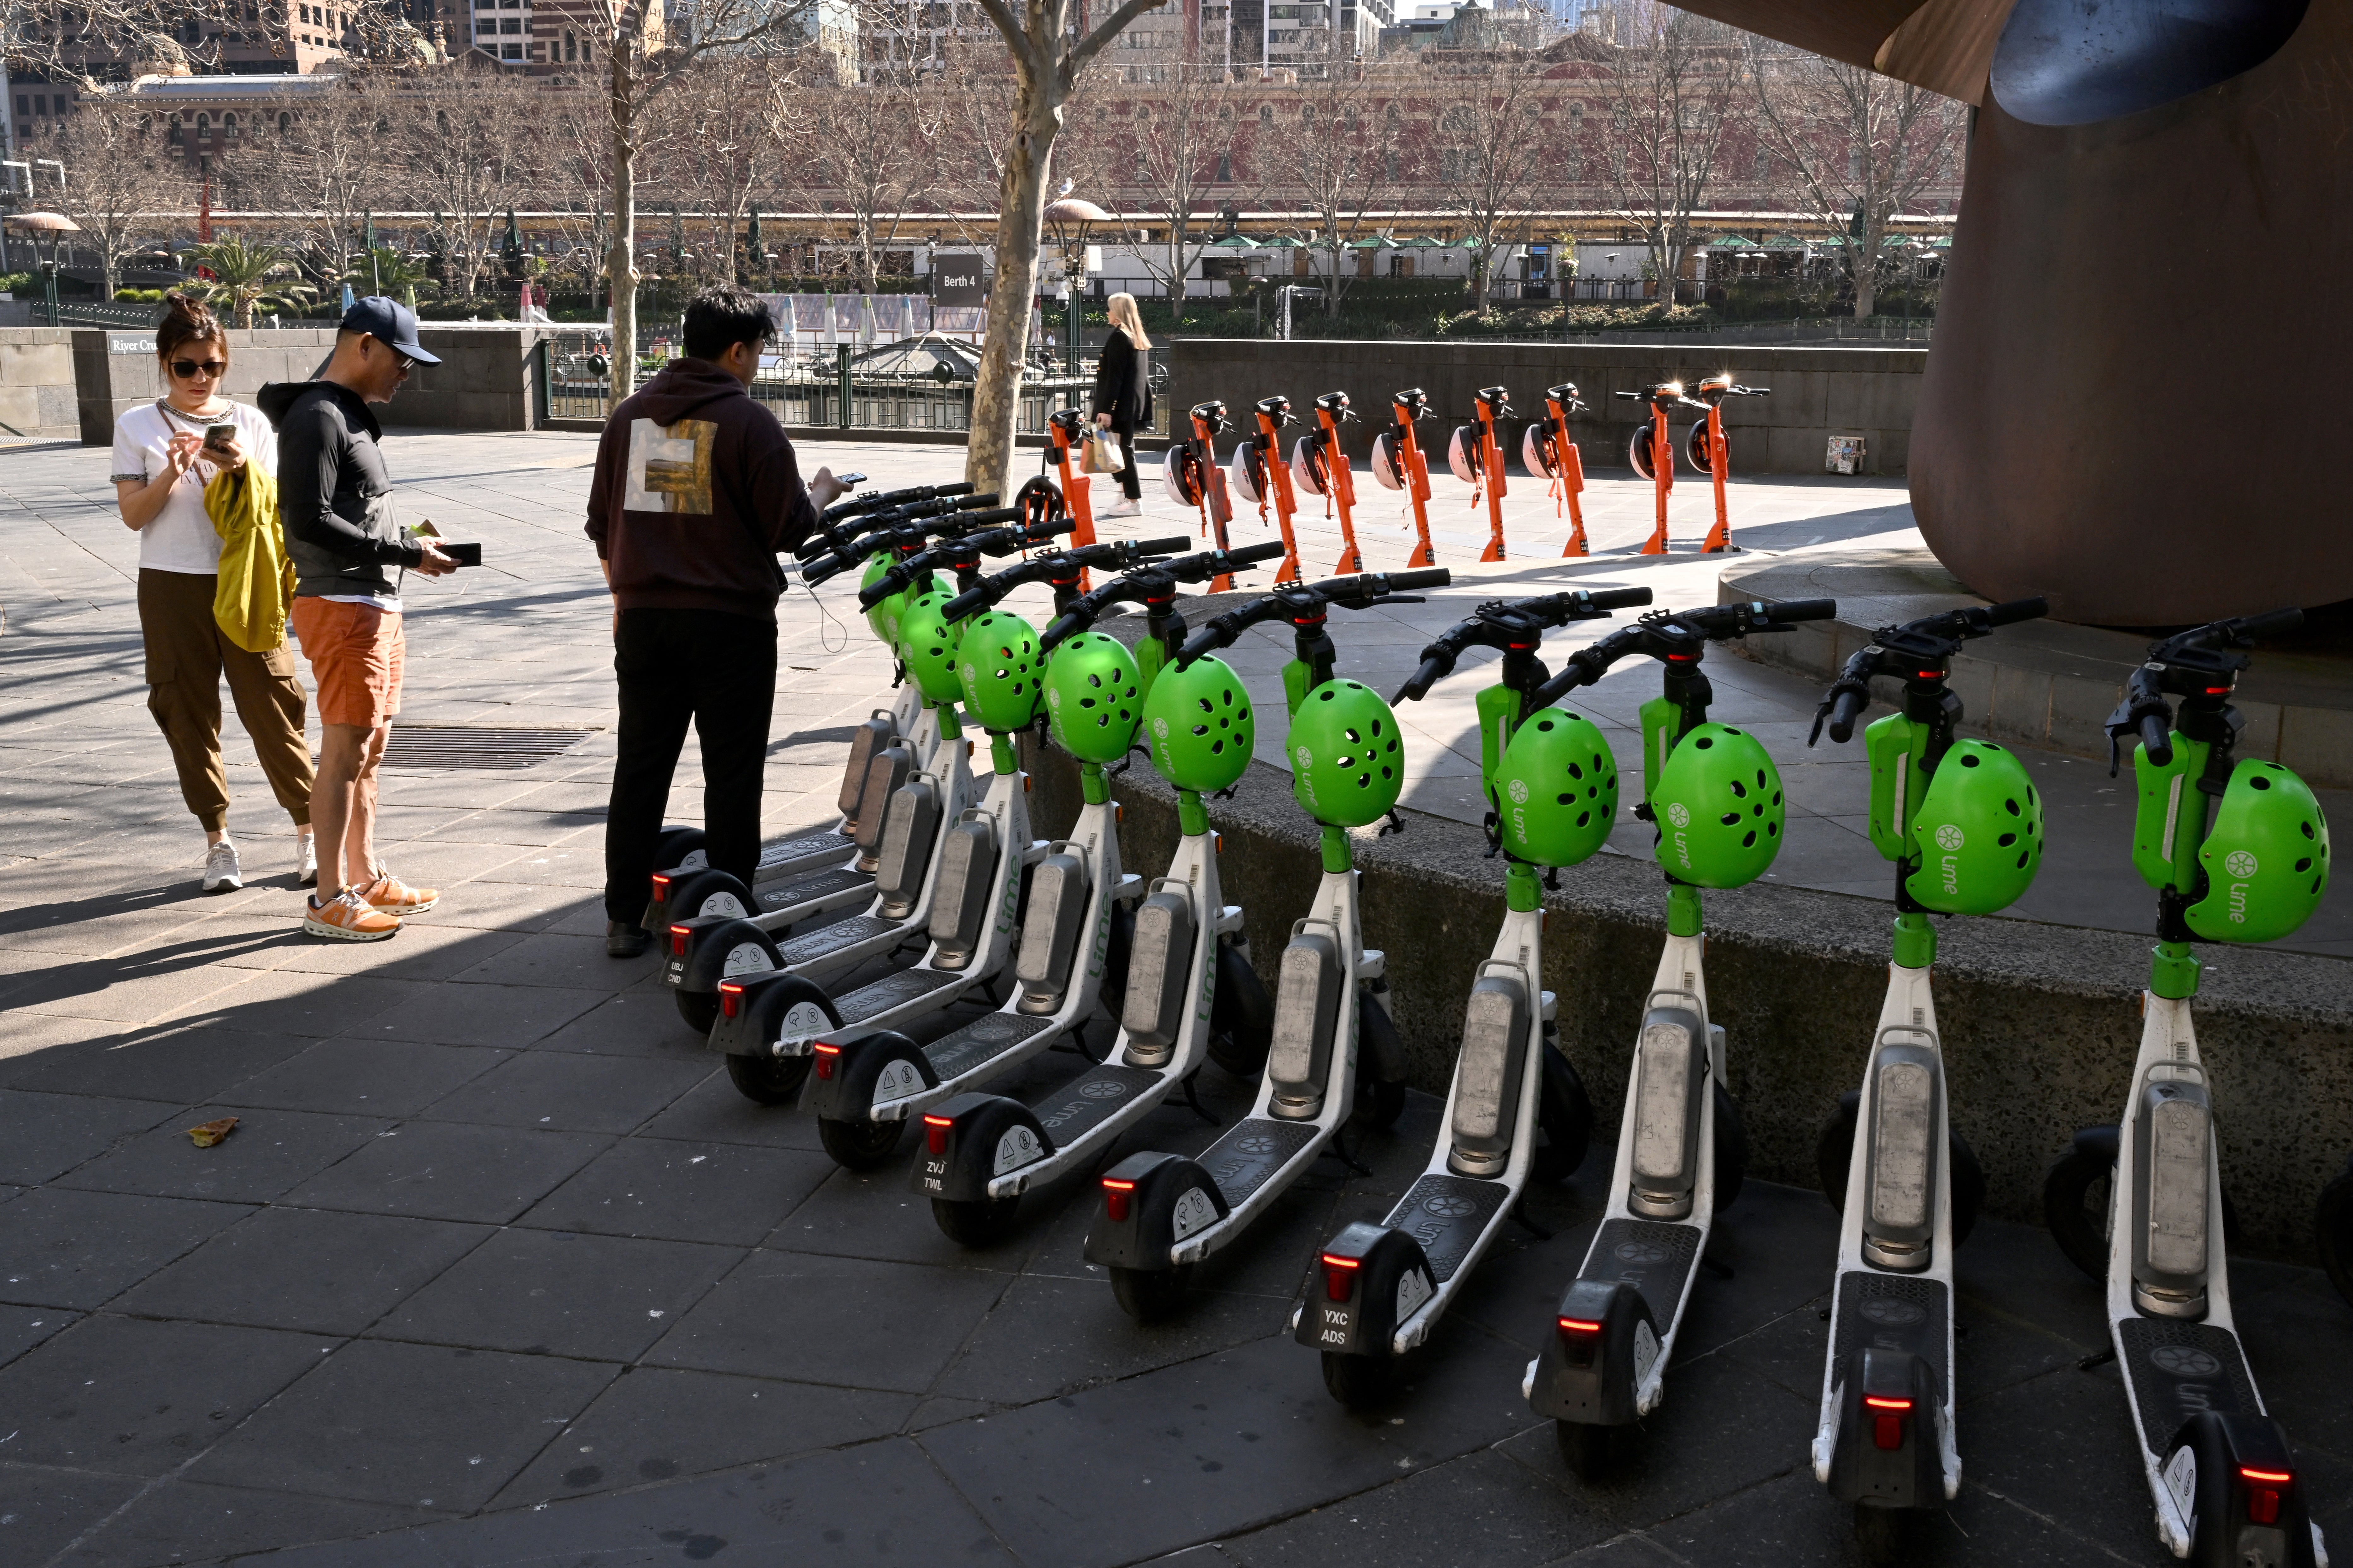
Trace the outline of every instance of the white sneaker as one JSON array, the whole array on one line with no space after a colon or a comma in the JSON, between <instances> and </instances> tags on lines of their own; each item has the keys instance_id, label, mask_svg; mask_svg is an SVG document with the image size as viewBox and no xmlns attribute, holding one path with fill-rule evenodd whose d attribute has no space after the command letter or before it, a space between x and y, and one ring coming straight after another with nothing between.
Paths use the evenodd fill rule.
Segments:
<instances>
[{"instance_id":1,"label":"white sneaker","mask_svg":"<svg viewBox=\"0 0 2353 1568\"><path fill-rule=\"evenodd\" d=\"M204 868L202 889L206 894L239 890L242 885L239 856L232 840L225 839L209 847Z\"/></svg>"},{"instance_id":2,"label":"white sneaker","mask_svg":"<svg viewBox=\"0 0 2353 1568\"><path fill-rule=\"evenodd\" d=\"M298 833L295 848L295 871L298 887L311 887L316 885L318 872L315 838L311 832L305 830Z\"/></svg>"},{"instance_id":3,"label":"white sneaker","mask_svg":"<svg viewBox=\"0 0 2353 1568\"><path fill-rule=\"evenodd\" d=\"M1123 500L1096 514L1100 518L1107 520L1139 517L1142 513L1141 502L1134 500Z\"/></svg>"}]
</instances>

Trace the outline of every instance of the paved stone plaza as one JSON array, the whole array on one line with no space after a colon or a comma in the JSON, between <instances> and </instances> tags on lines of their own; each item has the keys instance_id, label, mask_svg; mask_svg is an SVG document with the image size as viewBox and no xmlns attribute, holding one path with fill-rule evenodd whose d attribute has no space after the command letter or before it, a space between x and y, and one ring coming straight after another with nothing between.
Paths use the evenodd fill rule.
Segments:
<instances>
[{"instance_id":1,"label":"paved stone plaza","mask_svg":"<svg viewBox=\"0 0 2353 1568\"><path fill-rule=\"evenodd\" d=\"M1081 1258L1075 1182L1035 1194L1004 1249L965 1254L941 1237L898 1163L864 1178L836 1171L805 1117L744 1100L637 962L606 959L596 895L612 717L607 600L580 524L592 437L394 435L386 444L407 517L484 543L484 570L411 583L409 722L589 729L575 750L519 771L388 773L383 837L391 867L444 899L388 944L331 947L299 937L286 832L233 717L227 740L247 890L199 896L201 845L145 705L132 563L99 448L0 447L0 1562L4 1564L195 1564L264 1556L289 1568L649 1563L1123 1564L1799 1564L1850 1562L1849 1521L1810 1474L1836 1216L1819 1194L1752 1181L1721 1229L1733 1279L1704 1277L1640 1461L1607 1485L1577 1483L1518 1384L1597 1219L1609 1151L1527 1204L1535 1229L1508 1229L1388 1411L1345 1414L1283 1328L1315 1246L1345 1220L1377 1217L1419 1169L1438 1128L1433 1099L1355 1147L1369 1175L1328 1161L1212 1270L1176 1324L1140 1331ZM2008 1564L2161 1563L2115 1370L2076 1365L2106 1343L2098 1294L2035 1228L1987 1220L1959 1256L1962 1490L1920 1561ZM1600 478L1588 496L1595 559L1560 568L1549 501L1515 478L1510 513L1522 560L1475 571L1430 603L1334 623L1345 671L1392 685L1430 632L1491 594L1649 581L1663 605L1714 601L1715 561L1627 555L1649 528L1649 487ZM2323 1528L2353 1542L2353 1315L2312 1270L2236 1259L2233 1300L2257 1374L2292 1436ZM777 830L825 817L846 733L891 679L846 593L787 600L767 817ZM1782 879L1880 897L1887 874L1858 836L1861 752L1802 753L1812 699L1802 681L1718 658L1719 713L1768 738L1795 803ZM2124 860L2130 798L2091 763L2038 754L2053 853L2022 918L2142 930L2149 899ZM1735 521L1752 549L1799 552L1915 542L1901 489L1865 480L1740 483ZM1468 678L1418 710L1410 806L1472 816ZM808 446L802 457L899 485L952 477L958 455L944 447ZM1131 1145L1198 1151L1216 1131L1180 1105L1148 1118ZM1367 564L1403 564L1392 508L1361 474ZM1441 479L1440 560L1472 558L1485 531ZM1643 694L1640 670L1604 682L1589 705L1619 738ZM2341 893L2294 945L2353 953ZM1263 701L1282 653L1271 637L1236 657ZM1245 1088L1208 1068L1201 1100L1220 1120L1247 1106ZM1683 482L1674 533L1685 550L1703 530L1704 490ZM695 821L700 794L691 741L670 816ZM1155 488L1131 535L1178 531ZM1338 553L1320 518L1304 533L1314 575ZM200 1152L184 1130L230 1114L237 1132Z\"/></svg>"}]
</instances>

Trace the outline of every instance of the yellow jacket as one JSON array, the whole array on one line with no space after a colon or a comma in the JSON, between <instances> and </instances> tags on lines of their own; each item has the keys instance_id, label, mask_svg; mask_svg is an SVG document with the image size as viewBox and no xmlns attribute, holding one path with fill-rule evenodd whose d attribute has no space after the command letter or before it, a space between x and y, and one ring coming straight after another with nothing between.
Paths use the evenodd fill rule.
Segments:
<instances>
[{"instance_id":1,"label":"yellow jacket","mask_svg":"<svg viewBox=\"0 0 2353 1568\"><path fill-rule=\"evenodd\" d=\"M249 459L240 469L217 473L206 488L206 509L223 542L214 612L216 624L238 647L249 652L265 653L284 643L289 606L295 589L296 572L286 550L280 520L276 479Z\"/></svg>"}]
</instances>

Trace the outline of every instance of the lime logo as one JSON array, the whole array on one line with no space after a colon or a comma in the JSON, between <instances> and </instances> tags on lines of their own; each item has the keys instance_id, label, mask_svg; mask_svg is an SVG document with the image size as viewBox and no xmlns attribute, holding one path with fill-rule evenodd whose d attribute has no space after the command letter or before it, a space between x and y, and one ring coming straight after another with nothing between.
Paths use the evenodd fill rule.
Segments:
<instances>
[{"instance_id":1,"label":"lime logo","mask_svg":"<svg viewBox=\"0 0 2353 1568\"><path fill-rule=\"evenodd\" d=\"M1947 823L1939 826L1935 831L1935 840L1939 848L1948 852L1958 851L1966 842L1963 830L1954 824Z\"/></svg>"},{"instance_id":2,"label":"lime logo","mask_svg":"<svg viewBox=\"0 0 2353 1568\"><path fill-rule=\"evenodd\" d=\"M1050 708L1058 710L1061 703L1061 694L1059 688L1048 689L1047 696L1047 701Z\"/></svg>"},{"instance_id":3,"label":"lime logo","mask_svg":"<svg viewBox=\"0 0 2353 1568\"><path fill-rule=\"evenodd\" d=\"M1169 732L1169 725L1166 718L1163 717L1153 720L1153 731L1156 738L1166 741Z\"/></svg>"},{"instance_id":4,"label":"lime logo","mask_svg":"<svg viewBox=\"0 0 2353 1568\"><path fill-rule=\"evenodd\" d=\"M1301 745L1294 751L1294 759L1296 766L1303 773L1313 766L1313 758L1311 749L1304 745Z\"/></svg>"},{"instance_id":5,"label":"lime logo","mask_svg":"<svg viewBox=\"0 0 2353 1568\"><path fill-rule=\"evenodd\" d=\"M1687 827L1691 819L1691 814L1687 805L1681 802L1670 803L1667 808L1667 816L1670 822L1676 828Z\"/></svg>"},{"instance_id":6,"label":"lime logo","mask_svg":"<svg viewBox=\"0 0 2353 1568\"><path fill-rule=\"evenodd\" d=\"M2255 856L2244 850L2233 850L2225 857L2224 865L2226 871L2232 878L2243 880L2253 877L2259 869L2259 863Z\"/></svg>"},{"instance_id":7,"label":"lime logo","mask_svg":"<svg viewBox=\"0 0 2353 1568\"><path fill-rule=\"evenodd\" d=\"M1514 778L1508 784L1507 792L1513 803L1523 805L1528 801L1530 791L1525 779Z\"/></svg>"}]
</instances>

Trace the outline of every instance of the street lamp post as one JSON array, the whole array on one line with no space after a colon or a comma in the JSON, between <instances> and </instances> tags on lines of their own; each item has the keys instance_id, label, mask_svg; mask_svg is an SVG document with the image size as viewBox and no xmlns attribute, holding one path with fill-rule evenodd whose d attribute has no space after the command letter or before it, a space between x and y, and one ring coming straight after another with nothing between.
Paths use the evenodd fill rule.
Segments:
<instances>
[{"instance_id":1,"label":"street lamp post","mask_svg":"<svg viewBox=\"0 0 2353 1568\"><path fill-rule=\"evenodd\" d=\"M1066 368L1074 374L1078 366L1082 319L1082 293L1086 279L1086 238L1089 226L1095 222L1110 220L1111 215L1094 203L1065 194L1045 208L1044 217L1055 229L1064 258L1063 273L1066 290L1065 355Z\"/></svg>"},{"instance_id":2,"label":"street lamp post","mask_svg":"<svg viewBox=\"0 0 2353 1568\"><path fill-rule=\"evenodd\" d=\"M59 251L64 235L79 232L79 226L64 215L53 212L38 211L12 215L5 221L32 237L37 266L43 279L47 324L53 327L58 324L59 304L57 282Z\"/></svg>"}]
</instances>

